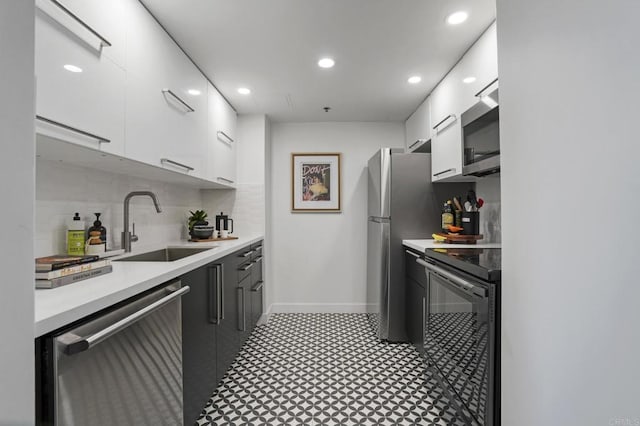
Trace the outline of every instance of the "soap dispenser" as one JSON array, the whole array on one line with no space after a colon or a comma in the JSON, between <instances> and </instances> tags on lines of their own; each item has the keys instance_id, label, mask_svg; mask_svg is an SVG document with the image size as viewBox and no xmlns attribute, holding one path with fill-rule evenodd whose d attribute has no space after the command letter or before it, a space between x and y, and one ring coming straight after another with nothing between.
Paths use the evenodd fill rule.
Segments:
<instances>
[{"instance_id":1,"label":"soap dispenser","mask_svg":"<svg viewBox=\"0 0 640 426\"><path fill-rule=\"evenodd\" d=\"M94 236L99 236L100 242L105 245L106 250L107 235L107 231L100 220L101 213L94 213L97 219L93 222L93 226L88 229L87 235L87 239L91 239L90 237Z\"/></svg>"},{"instance_id":2,"label":"soap dispenser","mask_svg":"<svg viewBox=\"0 0 640 426\"><path fill-rule=\"evenodd\" d=\"M67 255L76 255L81 256L85 254L85 222L81 218L77 212L76 212L74 217L68 222L67 229Z\"/></svg>"}]
</instances>

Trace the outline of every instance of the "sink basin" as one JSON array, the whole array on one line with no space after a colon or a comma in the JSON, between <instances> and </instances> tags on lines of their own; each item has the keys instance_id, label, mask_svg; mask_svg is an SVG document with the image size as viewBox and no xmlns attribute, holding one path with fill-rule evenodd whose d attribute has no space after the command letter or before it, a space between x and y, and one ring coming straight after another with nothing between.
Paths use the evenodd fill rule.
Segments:
<instances>
[{"instance_id":1,"label":"sink basin","mask_svg":"<svg viewBox=\"0 0 640 426\"><path fill-rule=\"evenodd\" d=\"M147 262L170 262L184 258L208 250L214 247L198 248L188 248L184 247L182 248L166 248L154 251L134 255L119 259L114 259L114 261L124 261Z\"/></svg>"}]
</instances>

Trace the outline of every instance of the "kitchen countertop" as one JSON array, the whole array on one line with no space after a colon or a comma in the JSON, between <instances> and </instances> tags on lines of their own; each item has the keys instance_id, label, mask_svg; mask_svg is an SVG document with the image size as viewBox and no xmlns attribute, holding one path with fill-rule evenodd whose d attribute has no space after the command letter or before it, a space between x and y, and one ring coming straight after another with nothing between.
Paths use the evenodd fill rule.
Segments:
<instances>
[{"instance_id":1,"label":"kitchen countertop","mask_svg":"<svg viewBox=\"0 0 640 426\"><path fill-rule=\"evenodd\" d=\"M431 248L501 248L501 243L488 243L466 244L451 244L439 243L432 239L421 239L417 240L402 240L403 245L409 248L413 249L422 253L425 253L425 250Z\"/></svg>"},{"instance_id":2,"label":"kitchen countertop","mask_svg":"<svg viewBox=\"0 0 640 426\"><path fill-rule=\"evenodd\" d=\"M208 243L194 243L183 241L155 247L157 249L167 247L211 247L212 249L171 262L112 262L113 271L105 275L53 289L40 289L35 291L35 338L43 335L161 284L225 256L244 246L255 243L263 239L263 235L244 236L236 240L219 241ZM144 252L152 251L154 247L112 258L112 260Z\"/></svg>"}]
</instances>

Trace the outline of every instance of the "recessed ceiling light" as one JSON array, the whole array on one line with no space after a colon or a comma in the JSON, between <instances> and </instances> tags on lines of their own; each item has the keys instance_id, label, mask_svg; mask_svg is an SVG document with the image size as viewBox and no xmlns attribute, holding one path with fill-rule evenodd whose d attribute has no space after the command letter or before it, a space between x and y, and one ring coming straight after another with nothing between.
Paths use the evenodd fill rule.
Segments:
<instances>
[{"instance_id":1,"label":"recessed ceiling light","mask_svg":"<svg viewBox=\"0 0 640 426\"><path fill-rule=\"evenodd\" d=\"M250 88L242 87L237 89L238 93L242 94L243 95L249 95L251 92Z\"/></svg>"},{"instance_id":2,"label":"recessed ceiling light","mask_svg":"<svg viewBox=\"0 0 640 426\"><path fill-rule=\"evenodd\" d=\"M465 78L464 77L463 82L466 84L470 84L476 81L476 77L472 76L469 76Z\"/></svg>"},{"instance_id":3,"label":"recessed ceiling light","mask_svg":"<svg viewBox=\"0 0 640 426\"><path fill-rule=\"evenodd\" d=\"M64 69L65 69L68 71L76 73L79 73L83 71L82 68L79 67L74 65L69 64L65 64L67 65L64 65Z\"/></svg>"},{"instance_id":4,"label":"recessed ceiling light","mask_svg":"<svg viewBox=\"0 0 640 426\"><path fill-rule=\"evenodd\" d=\"M335 65L335 61L333 59L329 58L323 58L318 61L318 66L322 68L331 68Z\"/></svg>"},{"instance_id":5,"label":"recessed ceiling light","mask_svg":"<svg viewBox=\"0 0 640 426\"><path fill-rule=\"evenodd\" d=\"M196 89L190 89L187 91L189 95L197 96L201 94L201 91Z\"/></svg>"},{"instance_id":6,"label":"recessed ceiling light","mask_svg":"<svg viewBox=\"0 0 640 426\"><path fill-rule=\"evenodd\" d=\"M422 80L420 76L412 76L406 81L411 84L416 84L420 82Z\"/></svg>"},{"instance_id":7,"label":"recessed ceiling light","mask_svg":"<svg viewBox=\"0 0 640 426\"><path fill-rule=\"evenodd\" d=\"M464 11L458 11L449 15L446 20L448 24L453 25L457 25L462 23L466 21L468 17L468 13Z\"/></svg>"}]
</instances>

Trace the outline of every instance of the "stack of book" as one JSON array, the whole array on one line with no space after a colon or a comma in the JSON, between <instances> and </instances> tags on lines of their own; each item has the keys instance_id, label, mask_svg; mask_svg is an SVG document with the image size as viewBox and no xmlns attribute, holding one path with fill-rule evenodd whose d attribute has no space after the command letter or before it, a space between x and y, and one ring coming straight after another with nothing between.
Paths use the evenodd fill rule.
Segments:
<instances>
[{"instance_id":1,"label":"stack of book","mask_svg":"<svg viewBox=\"0 0 640 426\"><path fill-rule=\"evenodd\" d=\"M112 270L111 260L107 259L101 259L96 255L79 256L61 255L55 255L35 259L36 279L36 288L54 288L102 275L110 273Z\"/></svg>"}]
</instances>

